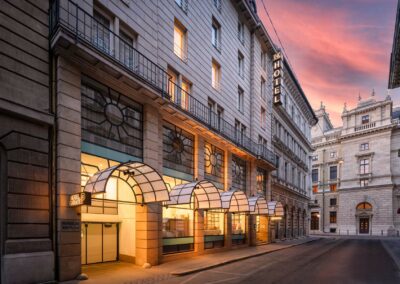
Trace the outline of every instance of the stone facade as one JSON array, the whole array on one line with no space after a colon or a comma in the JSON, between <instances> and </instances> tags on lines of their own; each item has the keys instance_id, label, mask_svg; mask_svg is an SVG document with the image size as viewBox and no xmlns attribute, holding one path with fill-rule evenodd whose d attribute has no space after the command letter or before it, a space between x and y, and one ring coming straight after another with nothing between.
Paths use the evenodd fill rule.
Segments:
<instances>
[{"instance_id":1,"label":"stone facade","mask_svg":"<svg viewBox=\"0 0 400 284\"><path fill-rule=\"evenodd\" d=\"M382 235L393 235L400 229L398 225L398 196L397 192L398 184L398 136L399 122L392 108L392 102L389 96L384 101L377 101L373 92L371 97L360 101L355 109L349 110L345 106L342 116L343 126L334 129L323 106L316 112L320 122L312 129L313 145L315 149L313 160L313 196L315 200L312 216L314 216L314 225L312 220L312 231L350 235L359 234Z\"/></svg>"},{"instance_id":2,"label":"stone facade","mask_svg":"<svg viewBox=\"0 0 400 284\"><path fill-rule=\"evenodd\" d=\"M290 123L289 105L272 107L272 57L277 51L259 18L254 1L124 1L69 1L36 1L4 1L0 6L4 16L0 21L2 54L0 67L0 121L0 193L1 225L0 229L1 283L22 283L72 280L80 275L81 265L97 252L88 253L88 229L100 225L101 231L97 236L105 244L124 241L126 227L132 226L124 254L117 251L113 260L155 265L168 260L263 243L272 241L270 216L223 213L222 226L207 230L212 233L223 226L222 232L207 245L205 224L208 212L191 208L193 222L184 222L186 217L166 218L165 211L172 209L160 202L143 203L143 193L131 186L132 200L119 200L118 191L125 186L107 180L104 186L110 192L94 193L89 206L71 207L70 196L83 191L88 181L100 171L135 161L150 167L165 180L174 180L175 184L204 180L207 175L214 175L218 189L226 191L237 186L248 197L259 195L266 200L282 201L288 206L287 219L293 236L306 234L303 224L306 217L309 185L307 164L309 127L315 117L289 66L285 65L285 87L297 90L285 95L296 109L292 114L294 123ZM272 173L277 167L275 151L295 165L301 181L296 185L279 186L277 177L272 190ZM297 139L297 147L287 149L272 140L273 121L279 121ZM165 237L166 226L174 226L190 231L186 226L192 227L193 235ZM117 227L116 239L110 239L103 232ZM164 250L171 242L174 238L174 254ZM132 212L121 212L120 205L133 207ZM206 145L220 149L211 156ZM99 263L109 256L102 252Z\"/></svg>"}]
</instances>

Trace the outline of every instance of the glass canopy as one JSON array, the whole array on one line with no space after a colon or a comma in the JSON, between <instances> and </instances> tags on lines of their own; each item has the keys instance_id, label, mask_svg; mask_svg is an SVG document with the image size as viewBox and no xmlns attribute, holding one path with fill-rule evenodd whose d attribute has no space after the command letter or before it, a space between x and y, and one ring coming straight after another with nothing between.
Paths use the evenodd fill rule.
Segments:
<instances>
[{"instance_id":1,"label":"glass canopy","mask_svg":"<svg viewBox=\"0 0 400 284\"><path fill-rule=\"evenodd\" d=\"M248 212L249 210L249 202L244 192L239 190L229 190L231 191L222 192L221 195L222 207L223 209L227 209L228 212Z\"/></svg>"},{"instance_id":2,"label":"glass canopy","mask_svg":"<svg viewBox=\"0 0 400 284\"><path fill-rule=\"evenodd\" d=\"M107 191L107 184L111 178L118 178L126 182L130 186L136 197L138 203L148 203L152 202L165 201L169 200L169 192L161 176L151 167L145 164L138 162L126 162L108 168L98 172L89 178L84 188L84 191L93 193L91 194L104 193Z\"/></svg>"},{"instance_id":3,"label":"glass canopy","mask_svg":"<svg viewBox=\"0 0 400 284\"><path fill-rule=\"evenodd\" d=\"M163 203L166 205L190 204L192 195L194 194L196 203L194 208L201 209L217 209L222 207L220 192L212 182L205 180L188 183L178 185L173 188L170 193L170 201Z\"/></svg>"},{"instance_id":4,"label":"glass canopy","mask_svg":"<svg viewBox=\"0 0 400 284\"><path fill-rule=\"evenodd\" d=\"M250 214L259 215L268 215L268 206L267 202L264 197L260 196L253 196L255 197L250 197L248 200L249 204Z\"/></svg>"},{"instance_id":5,"label":"glass canopy","mask_svg":"<svg viewBox=\"0 0 400 284\"><path fill-rule=\"evenodd\" d=\"M272 217L282 217L284 216L284 212L283 205L278 201L270 201L272 202L268 202L268 215Z\"/></svg>"}]
</instances>

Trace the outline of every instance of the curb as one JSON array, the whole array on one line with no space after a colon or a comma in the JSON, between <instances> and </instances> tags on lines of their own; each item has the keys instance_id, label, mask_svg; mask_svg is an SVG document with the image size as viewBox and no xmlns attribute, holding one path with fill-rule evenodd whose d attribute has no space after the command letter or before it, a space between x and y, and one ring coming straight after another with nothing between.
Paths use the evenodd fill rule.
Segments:
<instances>
[{"instance_id":1,"label":"curb","mask_svg":"<svg viewBox=\"0 0 400 284\"><path fill-rule=\"evenodd\" d=\"M320 238L315 238L302 243L288 245L288 246L269 251L261 252L246 256L236 258L210 265L196 268L193 269L180 272L170 272L171 275L176 276L183 276L202 271L208 270L217 267L221 266L235 262L251 258L267 254L278 251L297 246L316 241L322 239Z\"/></svg>"}]
</instances>

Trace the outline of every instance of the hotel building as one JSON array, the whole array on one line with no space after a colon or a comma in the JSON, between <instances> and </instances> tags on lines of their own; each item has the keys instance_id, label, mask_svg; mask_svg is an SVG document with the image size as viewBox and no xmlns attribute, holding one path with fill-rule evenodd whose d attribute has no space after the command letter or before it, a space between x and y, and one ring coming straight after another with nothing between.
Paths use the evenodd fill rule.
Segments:
<instances>
[{"instance_id":1,"label":"hotel building","mask_svg":"<svg viewBox=\"0 0 400 284\"><path fill-rule=\"evenodd\" d=\"M310 127L316 123L316 118L289 65L276 48L258 17L254 0L161 1L99 0L7 1L0 4L1 13L0 116L0 217L1 283L18 283L72 280L80 275L82 265L112 261L123 261L154 265L178 258L267 243L275 239L306 235L305 223L311 186L309 179Z\"/></svg>"}]
</instances>

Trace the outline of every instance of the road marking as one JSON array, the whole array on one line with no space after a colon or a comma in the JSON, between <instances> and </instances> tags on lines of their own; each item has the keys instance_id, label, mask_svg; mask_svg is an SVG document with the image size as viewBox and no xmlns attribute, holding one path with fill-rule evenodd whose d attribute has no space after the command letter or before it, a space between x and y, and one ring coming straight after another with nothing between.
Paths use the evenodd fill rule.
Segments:
<instances>
[{"instance_id":1,"label":"road marking","mask_svg":"<svg viewBox=\"0 0 400 284\"><path fill-rule=\"evenodd\" d=\"M197 273L193 275L184 281L179 284L184 284L189 282L195 278L203 272L198 272L200 273Z\"/></svg>"}]
</instances>

